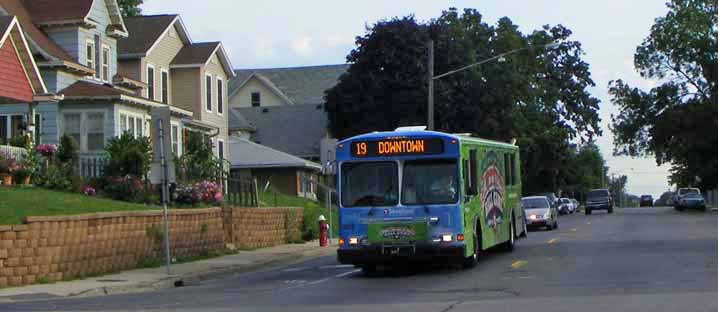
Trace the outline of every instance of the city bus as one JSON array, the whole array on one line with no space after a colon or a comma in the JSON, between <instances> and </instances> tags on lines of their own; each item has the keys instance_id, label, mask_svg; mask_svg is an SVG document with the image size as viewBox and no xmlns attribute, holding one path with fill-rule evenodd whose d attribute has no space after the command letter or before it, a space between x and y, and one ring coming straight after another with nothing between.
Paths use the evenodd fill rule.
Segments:
<instances>
[{"instance_id":1,"label":"city bus","mask_svg":"<svg viewBox=\"0 0 718 312\"><path fill-rule=\"evenodd\" d=\"M387 132L377 132L356 136L337 143L336 154L337 189L339 197L339 238L338 261L343 264L352 264L369 273L382 265L401 265L408 262L422 262L458 264L473 268L482 253L490 248L497 247L512 251L517 237L526 236L526 224L520 204L521 194L521 180L519 150L517 145L483 139L466 134L448 134L409 127Z\"/></svg>"}]
</instances>

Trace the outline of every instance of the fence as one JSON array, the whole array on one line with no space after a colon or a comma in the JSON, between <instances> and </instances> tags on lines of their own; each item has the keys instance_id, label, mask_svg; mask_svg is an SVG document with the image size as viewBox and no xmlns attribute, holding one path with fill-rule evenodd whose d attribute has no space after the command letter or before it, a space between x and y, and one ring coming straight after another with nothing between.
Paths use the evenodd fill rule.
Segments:
<instances>
[{"instance_id":1,"label":"fence","mask_svg":"<svg viewBox=\"0 0 718 312\"><path fill-rule=\"evenodd\" d=\"M76 169L76 173L80 176L84 178L99 178L103 176L105 168L107 164L107 158L102 154L80 154L80 155Z\"/></svg>"},{"instance_id":2,"label":"fence","mask_svg":"<svg viewBox=\"0 0 718 312\"><path fill-rule=\"evenodd\" d=\"M26 150L23 148L16 147L4 145L0 145L0 153L7 154L15 158L15 160L19 162L23 160L23 159L26 154Z\"/></svg>"},{"instance_id":3,"label":"fence","mask_svg":"<svg viewBox=\"0 0 718 312\"><path fill-rule=\"evenodd\" d=\"M228 176L224 175L225 178L222 184L225 186L225 192L226 196L225 201L227 205L238 207L258 207L259 205L257 183L256 179L249 179L240 177L238 172L234 172Z\"/></svg>"}]
</instances>

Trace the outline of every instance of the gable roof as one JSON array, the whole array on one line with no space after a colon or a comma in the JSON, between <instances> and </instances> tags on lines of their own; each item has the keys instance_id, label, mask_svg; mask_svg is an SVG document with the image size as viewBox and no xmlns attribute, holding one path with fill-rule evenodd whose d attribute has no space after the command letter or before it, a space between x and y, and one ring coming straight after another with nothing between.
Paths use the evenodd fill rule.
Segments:
<instances>
[{"instance_id":1,"label":"gable roof","mask_svg":"<svg viewBox=\"0 0 718 312\"><path fill-rule=\"evenodd\" d=\"M200 43L194 43L184 46L178 53L172 61L170 65L175 68L181 68L203 66L208 64L212 56L216 53L222 65L228 76L233 77L235 74L228 56L225 51L221 42L202 42Z\"/></svg>"},{"instance_id":2,"label":"gable roof","mask_svg":"<svg viewBox=\"0 0 718 312\"><path fill-rule=\"evenodd\" d=\"M253 78L263 77L274 85L280 91L282 95L287 97L294 104L324 104L324 92L337 84L339 77L347 71L350 65L345 64L339 64L337 65L328 65L281 68L251 69L242 69L234 71L237 76L228 83L229 97L234 96L247 82Z\"/></svg>"},{"instance_id":3,"label":"gable roof","mask_svg":"<svg viewBox=\"0 0 718 312\"><path fill-rule=\"evenodd\" d=\"M303 168L317 170L321 170L321 165L271 148L263 145L252 142L246 139L235 137L229 137L229 143L231 168L236 169L261 168Z\"/></svg>"},{"instance_id":4,"label":"gable roof","mask_svg":"<svg viewBox=\"0 0 718 312\"><path fill-rule=\"evenodd\" d=\"M230 109L229 128L230 131L255 131L256 129L240 112L233 108Z\"/></svg>"},{"instance_id":5,"label":"gable roof","mask_svg":"<svg viewBox=\"0 0 718 312\"><path fill-rule=\"evenodd\" d=\"M79 20L82 21L88 16L95 0L64 0L60 1L54 0L24 0L25 5L32 16L32 22L40 24L50 22Z\"/></svg>"},{"instance_id":6,"label":"gable roof","mask_svg":"<svg viewBox=\"0 0 718 312\"><path fill-rule=\"evenodd\" d=\"M32 89L33 94L38 95L42 95L47 93L47 90L43 80L40 74L22 28L15 16L0 16L0 48L10 39L14 44L13 50L14 49L27 78L29 84Z\"/></svg>"},{"instance_id":7,"label":"gable roof","mask_svg":"<svg viewBox=\"0 0 718 312\"><path fill-rule=\"evenodd\" d=\"M257 130L252 135L252 140L273 148L299 157L310 158L318 158L320 154L320 142L327 134L327 117L321 105L288 105L284 106L262 107L235 108Z\"/></svg>"},{"instance_id":8,"label":"gable roof","mask_svg":"<svg viewBox=\"0 0 718 312\"><path fill-rule=\"evenodd\" d=\"M174 26L179 25L179 35L186 44L191 44L192 41L179 15L173 14L168 14L164 15L156 15L129 17L124 20L128 31L131 35L118 41L118 57L123 59L142 57L148 54L157 44L164 35Z\"/></svg>"},{"instance_id":9,"label":"gable roof","mask_svg":"<svg viewBox=\"0 0 718 312\"><path fill-rule=\"evenodd\" d=\"M43 57L49 60L60 60L75 63L72 57L62 49L34 24L30 13L20 0L0 0L0 6L7 14L16 16L24 31L28 34L29 40Z\"/></svg>"},{"instance_id":10,"label":"gable roof","mask_svg":"<svg viewBox=\"0 0 718 312\"><path fill-rule=\"evenodd\" d=\"M80 23L84 23L92 25L96 22L89 18L93 6L97 2L93 0L24 0L23 3L32 16L32 22L42 26L58 25ZM127 32L117 0L104 0L106 6L109 14L110 22L107 31L119 37L127 37Z\"/></svg>"}]
</instances>

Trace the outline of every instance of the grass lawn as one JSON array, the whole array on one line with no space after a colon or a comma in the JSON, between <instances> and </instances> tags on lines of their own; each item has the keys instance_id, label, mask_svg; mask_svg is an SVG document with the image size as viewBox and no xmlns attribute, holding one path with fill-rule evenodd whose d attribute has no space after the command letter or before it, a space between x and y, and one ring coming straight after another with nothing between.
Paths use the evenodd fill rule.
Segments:
<instances>
[{"instance_id":1,"label":"grass lawn","mask_svg":"<svg viewBox=\"0 0 718 312\"><path fill-rule=\"evenodd\" d=\"M0 187L0 225L20 224L25 216L43 216L66 215L100 212L129 211L160 209L160 207L137 204L101 198L90 197L83 194L53 191L40 188L8 188Z\"/></svg>"},{"instance_id":2,"label":"grass lawn","mask_svg":"<svg viewBox=\"0 0 718 312\"><path fill-rule=\"evenodd\" d=\"M298 207L304 209L304 229L305 239L314 239L318 238L318 219L319 215L324 215L329 221L329 214L324 203L293 196L286 195L269 189L267 192L259 192L259 203L261 207ZM335 222L332 222L334 238L338 230L338 216L337 209L335 206L332 211L332 218Z\"/></svg>"}]
</instances>

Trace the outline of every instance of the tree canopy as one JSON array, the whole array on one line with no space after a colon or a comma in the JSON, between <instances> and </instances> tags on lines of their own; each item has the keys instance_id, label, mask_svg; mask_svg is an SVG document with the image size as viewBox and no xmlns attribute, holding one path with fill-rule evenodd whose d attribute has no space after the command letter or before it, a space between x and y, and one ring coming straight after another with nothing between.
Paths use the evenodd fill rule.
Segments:
<instances>
[{"instance_id":1,"label":"tree canopy","mask_svg":"<svg viewBox=\"0 0 718 312\"><path fill-rule=\"evenodd\" d=\"M142 11L140 7L143 4L144 0L118 0L118 4L120 7L121 12L123 17L136 16L141 15Z\"/></svg>"},{"instance_id":2,"label":"tree canopy","mask_svg":"<svg viewBox=\"0 0 718 312\"><path fill-rule=\"evenodd\" d=\"M586 88L593 86L588 64L582 60L583 51L579 42L570 40L571 31L562 25L548 26L524 35L509 18L502 18L495 26L485 23L481 14L473 9L463 10L450 9L434 20L422 23L410 16L381 21L367 29L367 33L356 38L356 47L347 57L350 68L335 87L326 92L326 104L330 130L335 137L344 138L372 131L391 130L399 126L426 125L427 105L427 43L431 38L435 44L435 73L439 74L516 49L526 48L525 51L507 56L504 62L492 62L437 80L435 87L435 122L437 130L448 132L470 132L486 138L505 141L517 138L522 152L524 188L528 191L554 191L561 186L568 169L563 164L570 148L569 140L589 141L600 134L597 99L590 95ZM554 42L560 43L559 48L549 51L537 47Z\"/></svg>"},{"instance_id":3,"label":"tree canopy","mask_svg":"<svg viewBox=\"0 0 718 312\"><path fill-rule=\"evenodd\" d=\"M718 126L718 3L714 0L672 0L667 4L669 11L666 16L657 18L648 37L637 47L634 59L636 69L642 77L659 81L659 85L647 91L640 90L621 80L611 82L609 90L621 112L612 118L612 129L615 139L614 154L634 156L654 156L658 164L668 164L672 165L670 181L682 185L696 185L706 188L718 187L718 157L714 157L718 149L718 137L709 134Z\"/></svg>"}]
</instances>

